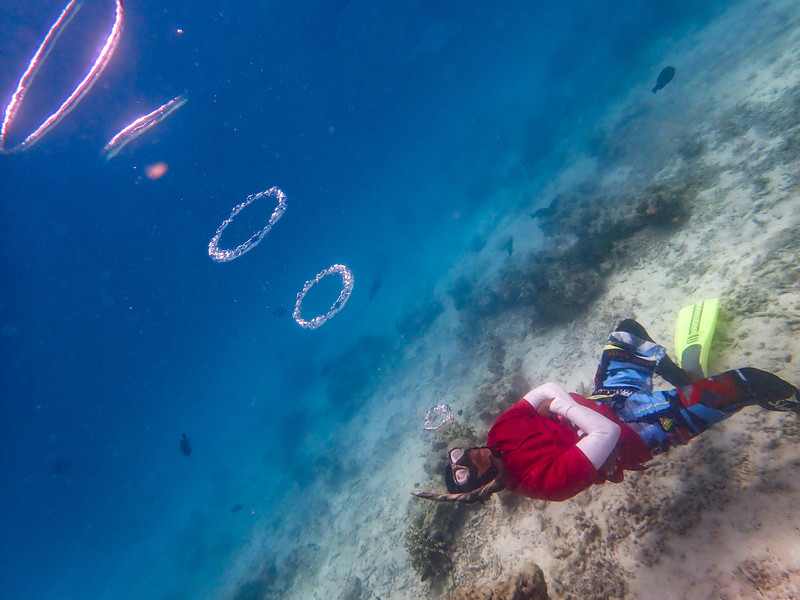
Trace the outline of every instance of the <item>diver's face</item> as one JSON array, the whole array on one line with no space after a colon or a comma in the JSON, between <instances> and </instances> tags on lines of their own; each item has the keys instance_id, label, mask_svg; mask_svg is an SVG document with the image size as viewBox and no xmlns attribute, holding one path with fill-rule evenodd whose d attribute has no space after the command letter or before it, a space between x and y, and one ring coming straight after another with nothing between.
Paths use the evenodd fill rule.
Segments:
<instances>
[{"instance_id":1,"label":"diver's face","mask_svg":"<svg viewBox=\"0 0 800 600\"><path fill-rule=\"evenodd\" d=\"M465 486L476 487L489 470L493 468L492 453L489 448L484 448L478 447L465 449L459 448L454 448L450 450L449 457L450 466L452 473L452 478L456 485L463 489Z\"/></svg>"},{"instance_id":2,"label":"diver's face","mask_svg":"<svg viewBox=\"0 0 800 600\"><path fill-rule=\"evenodd\" d=\"M483 447L469 449L465 452L468 459L476 466L476 477L479 479L493 466L491 449Z\"/></svg>"}]
</instances>

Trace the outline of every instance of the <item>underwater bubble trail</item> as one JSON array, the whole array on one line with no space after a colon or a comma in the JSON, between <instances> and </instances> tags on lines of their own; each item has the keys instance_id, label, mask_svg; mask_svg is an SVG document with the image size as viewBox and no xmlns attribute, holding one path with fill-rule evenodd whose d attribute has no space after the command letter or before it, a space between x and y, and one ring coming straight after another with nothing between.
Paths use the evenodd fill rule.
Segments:
<instances>
[{"instance_id":1,"label":"underwater bubble trail","mask_svg":"<svg viewBox=\"0 0 800 600\"><path fill-rule=\"evenodd\" d=\"M279 188L273 187L269 189L247 197L245 201L234 207L229 218L222 222L208 246L208 252L211 259L217 262L228 262L244 254L256 246L282 216L286 209L286 196ZM219 241L222 233L241 211L250 204L265 196L271 196L277 199L277 204L265 227L251 236L248 240L233 249L219 249Z\"/></svg>"},{"instance_id":2,"label":"underwater bubble trail","mask_svg":"<svg viewBox=\"0 0 800 600\"><path fill-rule=\"evenodd\" d=\"M298 293L295 308L293 312L293 317L300 326L306 329L315 329L319 327L341 310L347 302L352 292L354 284L354 279L351 271L347 266L339 264L335 264L319 273L314 279L307 281L303 287L302 291ZM305 320L301 317L302 302L309 290L323 278L334 273L339 273L342 278L342 290L330 309L326 314L315 317L309 321Z\"/></svg>"},{"instance_id":3,"label":"underwater bubble trail","mask_svg":"<svg viewBox=\"0 0 800 600\"><path fill-rule=\"evenodd\" d=\"M101 153L107 161L114 157L128 144L162 121L185 104L189 100L184 94L173 99L151 112L138 118L125 127L110 140L103 149Z\"/></svg>"},{"instance_id":4,"label":"underwater bubble trail","mask_svg":"<svg viewBox=\"0 0 800 600\"><path fill-rule=\"evenodd\" d=\"M83 79L55 112L45 119L39 127L31 133L19 144L9 149L5 148L8 129L14 121L22 102L40 67L51 51L58 38L83 5L83 0L71 0L64 9L43 40L22 76L9 104L6 109L3 122L0 128L0 153L11 154L26 150L32 146L54 127L82 100L106 67L116 49L122 29L123 9L121 0L115 0L116 6L115 20L104 45L93 64Z\"/></svg>"}]
</instances>

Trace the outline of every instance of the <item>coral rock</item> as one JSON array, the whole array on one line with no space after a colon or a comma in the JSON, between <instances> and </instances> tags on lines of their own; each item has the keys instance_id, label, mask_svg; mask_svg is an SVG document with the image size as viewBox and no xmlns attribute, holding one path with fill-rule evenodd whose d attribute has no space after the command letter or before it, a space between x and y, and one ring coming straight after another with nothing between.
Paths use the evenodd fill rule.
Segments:
<instances>
[{"instance_id":1,"label":"coral rock","mask_svg":"<svg viewBox=\"0 0 800 600\"><path fill-rule=\"evenodd\" d=\"M450 600L549 600L546 583L541 568L533 562L523 566L520 572L506 581L501 581L489 586L477 586L457 591L450 596Z\"/></svg>"}]
</instances>

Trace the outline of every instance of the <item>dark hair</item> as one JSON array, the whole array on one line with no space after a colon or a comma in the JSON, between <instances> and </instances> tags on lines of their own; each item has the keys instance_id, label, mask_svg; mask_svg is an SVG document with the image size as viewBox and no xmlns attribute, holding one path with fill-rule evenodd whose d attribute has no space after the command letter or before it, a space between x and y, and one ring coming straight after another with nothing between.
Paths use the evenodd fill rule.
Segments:
<instances>
[{"instance_id":1,"label":"dark hair","mask_svg":"<svg viewBox=\"0 0 800 600\"><path fill-rule=\"evenodd\" d=\"M484 502L488 501L492 494L504 489L504 485L495 478L485 485L471 492L459 493L452 493L444 494L415 489L411 491L412 495L425 499L436 501L465 503Z\"/></svg>"}]
</instances>

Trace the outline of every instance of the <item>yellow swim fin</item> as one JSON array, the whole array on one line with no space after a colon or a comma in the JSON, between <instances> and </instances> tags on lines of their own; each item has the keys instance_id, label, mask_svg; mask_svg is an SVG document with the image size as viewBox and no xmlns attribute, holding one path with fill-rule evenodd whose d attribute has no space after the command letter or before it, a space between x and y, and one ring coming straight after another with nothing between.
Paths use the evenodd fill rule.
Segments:
<instances>
[{"instance_id":1,"label":"yellow swim fin","mask_svg":"<svg viewBox=\"0 0 800 600\"><path fill-rule=\"evenodd\" d=\"M700 302L682 308L678 317L675 336L675 345L676 353L680 366L687 371L693 380L708 377L708 359L719 310L719 298Z\"/></svg>"}]
</instances>

